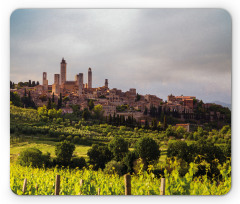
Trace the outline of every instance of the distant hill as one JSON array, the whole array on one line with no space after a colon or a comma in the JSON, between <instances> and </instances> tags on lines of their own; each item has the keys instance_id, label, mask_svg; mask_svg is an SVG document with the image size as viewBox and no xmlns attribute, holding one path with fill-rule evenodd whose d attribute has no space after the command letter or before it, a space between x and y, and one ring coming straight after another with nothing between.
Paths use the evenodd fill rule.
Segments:
<instances>
[{"instance_id":1,"label":"distant hill","mask_svg":"<svg viewBox=\"0 0 240 204\"><path fill-rule=\"evenodd\" d=\"M214 103L220 105L224 107L228 107L231 111L231 104L229 104L222 102L218 101L214 101L209 103Z\"/></svg>"}]
</instances>

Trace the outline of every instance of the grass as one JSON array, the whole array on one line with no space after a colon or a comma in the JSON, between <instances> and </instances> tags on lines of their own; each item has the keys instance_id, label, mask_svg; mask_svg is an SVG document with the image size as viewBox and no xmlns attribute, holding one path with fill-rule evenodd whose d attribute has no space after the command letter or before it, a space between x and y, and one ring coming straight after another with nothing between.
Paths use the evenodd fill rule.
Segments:
<instances>
[{"instance_id":1,"label":"grass","mask_svg":"<svg viewBox=\"0 0 240 204\"><path fill-rule=\"evenodd\" d=\"M30 140L22 142L14 143L13 142L10 146L10 160L11 162L15 161L20 152L26 149L27 148L36 148L45 153L49 152L51 155L51 157L55 157L55 148L56 142L50 141L33 140L33 141ZM83 157L86 159L88 158L87 153L88 149L92 148L90 147L92 146L76 145L75 146L76 148L73 154L74 156Z\"/></svg>"}]
</instances>

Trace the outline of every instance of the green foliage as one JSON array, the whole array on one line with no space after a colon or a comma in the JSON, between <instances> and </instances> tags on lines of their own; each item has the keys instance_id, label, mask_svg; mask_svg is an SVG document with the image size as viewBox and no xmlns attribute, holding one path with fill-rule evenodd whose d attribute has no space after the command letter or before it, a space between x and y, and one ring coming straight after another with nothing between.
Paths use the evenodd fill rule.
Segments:
<instances>
[{"instance_id":1,"label":"green foliage","mask_svg":"<svg viewBox=\"0 0 240 204\"><path fill-rule=\"evenodd\" d=\"M118 137L116 137L112 140L111 141L108 146L109 146L109 149L112 153L114 157L114 160L119 161L121 161L128 151L128 142L123 139L124 138Z\"/></svg>"},{"instance_id":2,"label":"green foliage","mask_svg":"<svg viewBox=\"0 0 240 204\"><path fill-rule=\"evenodd\" d=\"M108 148L107 146L101 146L94 144L91 149L88 150L87 154L89 157L89 163L93 165L95 170L100 168L103 169L105 168L105 164L112 160L113 156L111 152Z\"/></svg>"},{"instance_id":3,"label":"green foliage","mask_svg":"<svg viewBox=\"0 0 240 204\"><path fill-rule=\"evenodd\" d=\"M89 119L91 115L88 109L86 108L85 108L82 115L82 118L85 120Z\"/></svg>"},{"instance_id":4,"label":"green foliage","mask_svg":"<svg viewBox=\"0 0 240 204\"><path fill-rule=\"evenodd\" d=\"M116 111L119 112L124 112L129 109L129 106L127 105L119 105L121 106L116 106Z\"/></svg>"},{"instance_id":5,"label":"green foliage","mask_svg":"<svg viewBox=\"0 0 240 204\"><path fill-rule=\"evenodd\" d=\"M109 174L115 174L115 173L121 176L122 174L123 169L124 167L122 163L120 162L118 162L114 160L113 160L109 162L108 162L105 167L104 172L104 173Z\"/></svg>"},{"instance_id":6,"label":"green foliage","mask_svg":"<svg viewBox=\"0 0 240 204\"><path fill-rule=\"evenodd\" d=\"M94 106L93 110L95 118L98 119L102 119L103 115L103 109L102 105L98 104L99 105Z\"/></svg>"},{"instance_id":7,"label":"green foliage","mask_svg":"<svg viewBox=\"0 0 240 204\"><path fill-rule=\"evenodd\" d=\"M23 104L22 104L20 96L16 93L18 92L10 92L10 101L11 101L13 105L20 107L23 107Z\"/></svg>"},{"instance_id":8,"label":"green foliage","mask_svg":"<svg viewBox=\"0 0 240 204\"><path fill-rule=\"evenodd\" d=\"M25 195L54 195L55 185L49 185L55 183L56 174L60 175L61 180L60 191L60 195L79 195L80 191L82 195L97 195L97 189L100 188L100 195L124 195L124 179L115 173L116 174L105 174L102 170L94 171L90 168L89 170L83 168L83 170L75 169L53 168L49 169L25 167L19 165L13 164L10 167L10 187L15 194L22 195L22 187L24 179L27 178L27 187ZM231 188L231 170L230 161L218 166L221 176L221 180L213 181L205 175L196 178L194 175L199 164L191 163L189 166L188 171L185 176L181 177L178 170L180 165L177 161L173 161L170 165L173 170L169 172L165 169L165 195L223 195L229 192ZM152 171L152 168L148 168L149 170L137 175L136 174L131 176L132 195L160 195L161 179L155 176ZM84 184L81 188L79 180L84 179ZM35 187L38 183L38 192Z\"/></svg>"},{"instance_id":9,"label":"green foliage","mask_svg":"<svg viewBox=\"0 0 240 204\"><path fill-rule=\"evenodd\" d=\"M167 157L172 158L176 157L178 159L182 159L188 162L192 161L192 155L191 148L189 148L186 142L182 141L176 141L178 142L173 142L168 144L167 155Z\"/></svg>"},{"instance_id":10,"label":"green foliage","mask_svg":"<svg viewBox=\"0 0 240 204\"><path fill-rule=\"evenodd\" d=\"M39 150L35 148L28 148L21 152L17 160L17 164L18 163L22 166L42 167L44 164L48 164L50 159L50 154L48 153L45 155Z\"/></svg>"},{"instance_id":11,"label":"green foliage","mask_svg":"<svg viewBox=\"0 0 240 204\"><path fill-rule=\"evenodd\" d=\"M129 151L123 159L123 164L127 167L126 171L127 169L127 172L133 173L134 172L133 165L134 162L137 158L138 160L138 153L137 155L136 151Z\"/></svg>"},{"instance_id":12,"label":"green foliage","mask_svg":"<svg viewBox=\"0 0 240 204\"><path fill-rule=\"evenodd\" d=\"M175 129L172 125L168 125L168 126L165 132L166 136L169 136L167 137L171 136L175 136L176 134Z\"/></svg>"},{"instance_id":13,"label":"green foliage","mask_svg":"<svg viewBox=\"0 0 240 204\"><path fill-rule=\"evenodd\" d=\"M64 166L68 166L70 163L72 156L73 153L75 149L74 143L73 145L70 141L66 141L66 140L62 142L61 142L56 145L55 152L57 158L57 162L62 165Z\"/></svg>"},{"instance_id":14,"label":"green foliage","mask_svg":"<svg viewBox=\"0 0 240 204\"><path fill-rule=\"evenodd\" d=\"M82 168L87 166L85 159L82 157L79 158L75 157L74 159L73 157L70 163L70 168L77 168L82 169Z\"/></svg>"},{"instance_id":15,"label":"green foliage","mask_svg":"<svg viewBox=\"0 0 240 204\"><path fill-rule=\"evenodd\" d=\"M78 136L74 136L73 140L74 144L78 144L80 141L80 137Z\"/></svg>"},{"instance_id":16,"label":"green foliage","mask_svg":"<svg viewBox=\"0 0 240 204\"><path fill-rule=\"evenodd\" d=\"M135 147L136 151L139 156L140 157L146 161L148 165L151 161L158 160L160 156L160 154L159 145L157 144L155 140L149 137L141 137L137 142Z\"/></svg>"},{"instance_id":17,"label":"green foliage","mask_svg":"<svg viewBox=\"0 0 240 204\"><path fill-rule=\"evenodd\" d=\"M180 126L178 128L177 126L176 133L177 138L183 138L184 134L186 133L186 129Z\"/></svg>"},{"instance_id":18,"label":"green foliage","mask_svg":"<svg viewBox=\"0 0 240 204\"><path fill-rule=\"evenodd\" d=\"M88 103L88 106L90 111L93 110L94 106L94 103L92 99L90 99Z\"/></svg>"}]
</instances>

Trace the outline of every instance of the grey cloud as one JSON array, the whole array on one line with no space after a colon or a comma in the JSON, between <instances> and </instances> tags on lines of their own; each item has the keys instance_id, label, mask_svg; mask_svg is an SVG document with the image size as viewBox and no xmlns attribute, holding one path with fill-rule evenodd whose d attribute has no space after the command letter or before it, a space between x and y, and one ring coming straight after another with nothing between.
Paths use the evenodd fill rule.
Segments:
<instances>
[{"instance_id":1,"label":"grey cloud","mask_svg":"<svg viewBox=\"0 0 240 204\"><path fill-rule=\"evenodd\" d=\"M61 56L66 58L68 64L67 78L72 81L76 73L83 72L86 76L88 67L93 67L93 86L100 86L104 84L104 79L108 77L110 87L120 88L124 90L134 87L142 93L152 93L165 98L172 91L176 94L192 94L198 95L206 100L212 98L226 102L231 101L231 18L224 10L218 9L118 9L109 10L91 9L44 10L32 10L18 11L14 20L14 14L11 20L11 80L27 80L32 76L41 81L41 75L42 71L48 71L49 82L53 83L53 74L59 72Z\"/></svg>"}]
</instances>

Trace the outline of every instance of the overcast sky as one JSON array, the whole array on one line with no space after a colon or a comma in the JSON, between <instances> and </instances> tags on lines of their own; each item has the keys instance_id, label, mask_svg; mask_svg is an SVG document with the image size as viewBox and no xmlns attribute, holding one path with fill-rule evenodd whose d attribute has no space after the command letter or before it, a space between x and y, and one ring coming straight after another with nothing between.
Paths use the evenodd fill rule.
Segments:
<instances>
[{"instance_id":1,"label":"overcast sky","mask_svg":"<svg viewBox=\"0 0 240 204\"><path fill-rule=\"evenodd\" d=\"M168 94L181 95L193 95L205 102L220 101L231 104L232 29L230 16L225 10L217 9L25 9L14 11L11 17L10 36L11 61L10 78L16 83L20 81L37 80L42 84L42 72L47 71L49 84L53 83L55 73L60 73L60 63L63 56L67 63L67 80L74 80L74 76L79 73L84 73L84 83L87 83L87 71L91 66L93 75L93 87L104 86L104 80L109 79L109 88L118 88L125 91L131 88L136 88L139 94L153 94L166 100Z\"/></svg>"}]
</instances>

